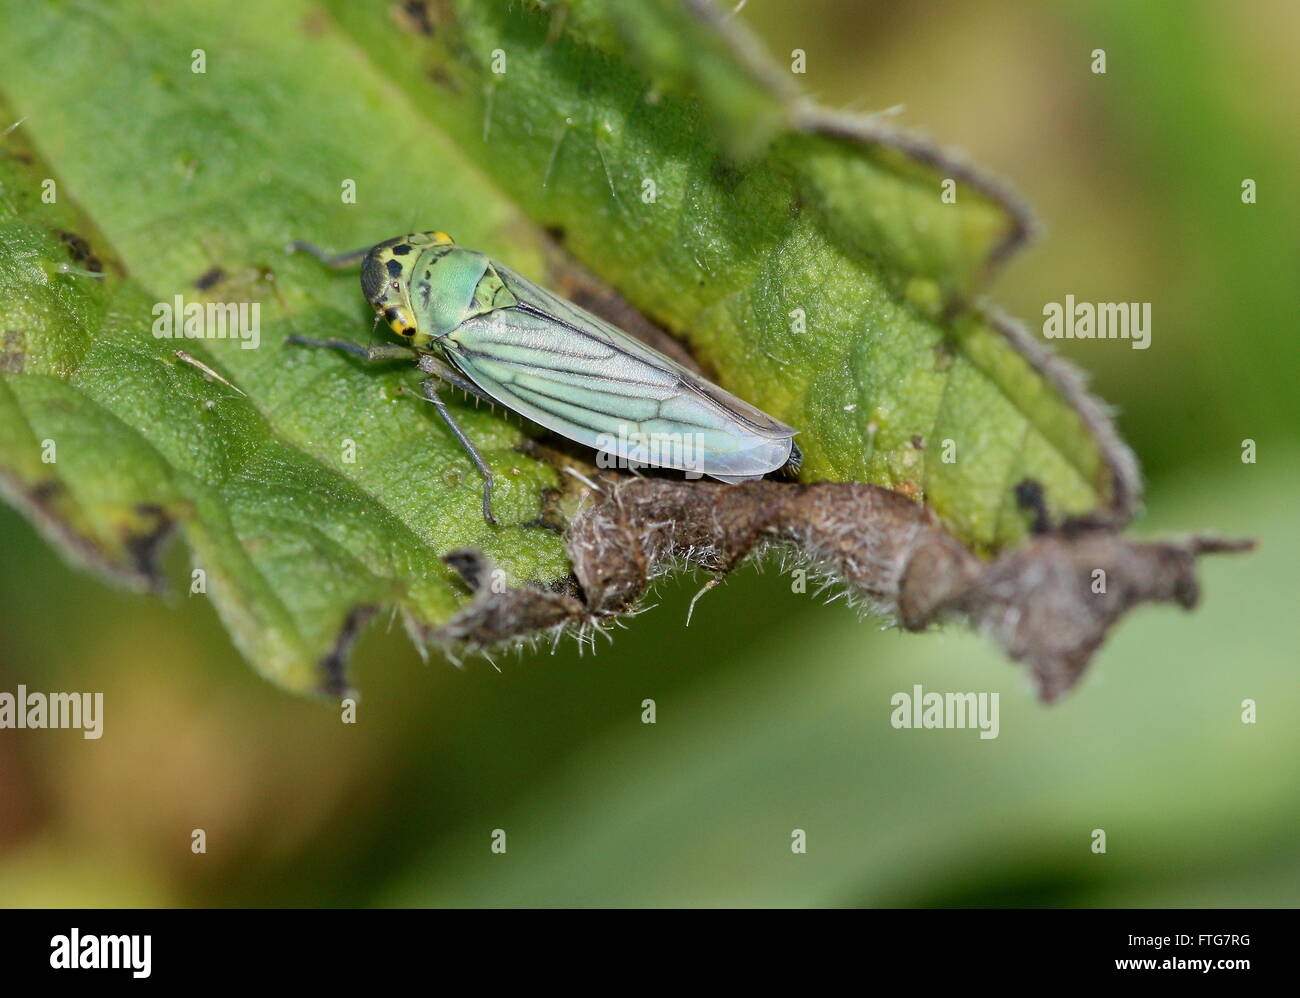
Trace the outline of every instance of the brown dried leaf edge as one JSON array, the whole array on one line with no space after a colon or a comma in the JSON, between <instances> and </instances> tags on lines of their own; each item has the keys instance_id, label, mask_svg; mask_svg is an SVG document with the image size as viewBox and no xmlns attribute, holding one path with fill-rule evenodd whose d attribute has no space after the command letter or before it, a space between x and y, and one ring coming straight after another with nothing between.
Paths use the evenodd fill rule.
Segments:
<instances>
[{"instance_id":1,"label":"brown dried leaf edge","mask_svg":"<svg viewBox=\"0 0 1300 998\"><path fill-rule=\"evenodd\" d=\"M799 484L763 481L736 486L646 478L606 477L591 484L566 539L574 576L556 591L530 585L493 592L491 566L480 552L462 549L445 556L475 594L469 605L444 625L419 630L419 636L453 654L463 650L485 652L576 629L581 641L621 615L632 613L655 578L677 567L700 567L721 578L746 559L773 551L814 571L827 583L844 587L850 603L916 632L944 619L961 618L990 635L1009 657L1028 665L1042 700L1053 701L1076 683L1110 628L1128 609L1146 601L1173 601L1190 610L1200 595L1193 568L1198 554L1250 549L1254 542L1198 538L1134 544L1104 523L1075 523L1039 531L1025 545L984 562L942 528L930 510L889 489L858 483Z\"/></svg>"}]
</instances>

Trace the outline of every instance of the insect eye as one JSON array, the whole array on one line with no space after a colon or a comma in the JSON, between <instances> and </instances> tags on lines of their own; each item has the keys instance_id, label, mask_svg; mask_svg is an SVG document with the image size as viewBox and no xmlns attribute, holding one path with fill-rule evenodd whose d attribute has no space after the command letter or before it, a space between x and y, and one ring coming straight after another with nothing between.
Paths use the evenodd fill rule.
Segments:
<instances>
[{"instance_id":1,"label":"insect eye","mask_svg":"<svg viewBox=\"0 0 1300 998\"><path fill-rule=\"evenodd\" d=\"M399 281L394 280L390 285L393 290L400 290L401 285Z\"/></svg>"}]
</instances>

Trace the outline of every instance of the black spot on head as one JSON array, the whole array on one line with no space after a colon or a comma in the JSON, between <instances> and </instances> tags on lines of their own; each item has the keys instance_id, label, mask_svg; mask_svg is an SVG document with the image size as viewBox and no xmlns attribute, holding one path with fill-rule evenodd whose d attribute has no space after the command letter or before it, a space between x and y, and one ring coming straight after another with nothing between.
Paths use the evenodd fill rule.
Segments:
<instances>
[{"instance_id":1,"label":"black spot on head","mask_svg":"<svg viewBox=\"0 0 1300 998\"><path fill-rule=\"evenodd\" d=\"M368 301L374 302L381 297L387 278L386 274L374 251L366 257L361 270L361 284L364 295Z\"/></svg>"},{"instance_id":2,"label":"black spot on head","mask_svg":"<svg viewBox=\"0 0 1300 998\"><path fill-rule=\"evenodd\" d=\"M398 320L398 311L394 308L387 308L384 312L384 317L390 324Z\"/></svg>"},{"instance_id":3,"label":"black spot on head","mask_svg":"<svg viewBox=\"0 0 1300 998\"><path fill-rule=\"evenodd\" d=\"M403 267L400 261L393 259L387 260L386 268L389 276L396 278L400 277L403 271Z\"/></svg>"},{"instance_id":4,"label":"black spot on head","mask_svg":"<svg viewBox=\"0 0 1300 998\"><path fill-rule=\"evenodd\" d=\"M400 243L394 246L393 245L391 252L397 256L404 256L409 254L412 250L412 246L407 243Z\"/></svg>"}]
</instances>

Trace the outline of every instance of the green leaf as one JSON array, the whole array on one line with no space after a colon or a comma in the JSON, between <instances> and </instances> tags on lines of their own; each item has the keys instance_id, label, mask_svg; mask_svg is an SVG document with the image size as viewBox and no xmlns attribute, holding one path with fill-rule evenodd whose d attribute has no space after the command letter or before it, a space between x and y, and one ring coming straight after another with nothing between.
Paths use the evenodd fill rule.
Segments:
<instances>
[{"instance_id":1,"label":"green leaf","mask_svg":"<svg viewBox=\"0 0 1300 998\"><path fill-rule=\"evenodd\" d=\"M24 121L0 142L0 464L7 493L73 557L138 586L160 586L156 547L178 523L237 646L266 675L294 689L339 689L342 652L368 610L396 606L411 625L438 625L466 600L463 585L440 558L455 548L478 548L513 581L552 584L569 574L561 537L538 524L563 476L539 456L518 421L461 404L461 419L497 473L499 530L481 521L477 473L428 408L398 392L416 380L408 365L369 369L347 358L284 347L288 334L367 339L370 317L354 281L282 249L294 237L346 250L415 229L441 228L561 291L571 291L576 269L551 253L545 231L649 317L683 338L722 384L801 430L805 479L873 481L925 501L966 544L991 552L1020 540L1029 519L1013 497L1016 482L1037 480L1051 514L1126 517L1136 500L1136 473L1097 405L1025 336L965 304L991 266L1025 235L1027 220L996 184L916 139L813 107L732 21L699 3L589 2L559 5L495 2L232 5L200 0L152 12L143 5L25 5L3 0L0 71L3 122ZM181 294L188 300L259 304L261 345L154 338L153 306ZM238 390L175 356L181 346ZM956 180L957 203L940 201L943 179ZM45 180L55 181L56 202L41 199Z\"/></svg>"},{"instance_id":2,"label":"green leaf","mask_svg":"<svg viewBox=\"0 0 1300 998\"><path fill-rule=\"evenodd\" d=\"M0 452L8 492L76 556L128 584L155 588L162 584L153 553L171 523L180 523L205 577L203 582L241 650L269 676L297 690L340 686L337 646L358 608L395 605L418 620L442 620L455 609L459 585L437 554L469 540L495 552L500 563L524 578L552 577L564 570L558 539L542 531L508 528L491 533L477 513L479 486L453 443L426 432L425 412L391 396L393 373L377 379L339 364L326 372L316 357L282 355L278 349L226 350L227 368L250 392L246 398L176 358L176 347L217 363L199 343L156 339L148 334L152 297L118 274L118 261L80 255L66 244L74 239L94 248L105 242L75 210L35 198L44 166L12 141L0 167L7 212L3 220L4 378L0 385ZM538 489L553 482L554 473L518 455L521 471L504 489L503 504L518 519L536 513ZM504 450L512 437L510 429L482 419L482 439ZM326 441L343 439L359 436L355 465ZM60 263L105 271L102 279L58 271Z\"/></svg>"}]
</instances>

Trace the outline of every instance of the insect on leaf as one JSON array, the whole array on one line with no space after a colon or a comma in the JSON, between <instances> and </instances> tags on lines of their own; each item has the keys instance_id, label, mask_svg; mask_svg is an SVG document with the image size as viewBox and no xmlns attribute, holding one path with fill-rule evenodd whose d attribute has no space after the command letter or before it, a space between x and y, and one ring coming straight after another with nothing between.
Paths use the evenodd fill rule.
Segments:
<instances>
[{"instance_id":1,"label":"insect on leaf","mask_svg":"<svg viewBox=\"0 0 1300 998\"><path fill-rule=\"evenodd\" d=\"M175 9L123 4L30 5L0 0L0 114L23 124L0 140L0 465L7 495L74 559L134 585L161 586L158 547L178 529L211 582L206 590L242 652L267 676L295 690L341 690L345 647L369 613L393 605L420 634L447 623L470 597L452 552L473 549L515 583L553 592L573 568L559 532L577 508L561 468L584 458L539 444L539 428L459 397L450 405L496 475L499 529L482 521L477 472L437 416L408 394L419 374L403 363L372 368L344 356L284 348L289 336L383 342L355 280L283 249L294 238L341 250L436 226L565 298L592 297L587 271L682 341L721 387L800 431L804 480L876 482L929 505L958 540L984 554L1016 545L1032 525L1016 486L1033 482L1041 515L1127 519L1137 501L1136 471L1099 407L1025 335L965 303L1028 227L1024 212L993 181L875 120L818 110L763 56L738 23L702 2L470 2L235 5L195 0ZM159 317L228 303L245 308L241 336L190 340L156 335ZM961 190L957 205L941 204L937 191L949 175Z\"/></svg>"}]
</instances>

